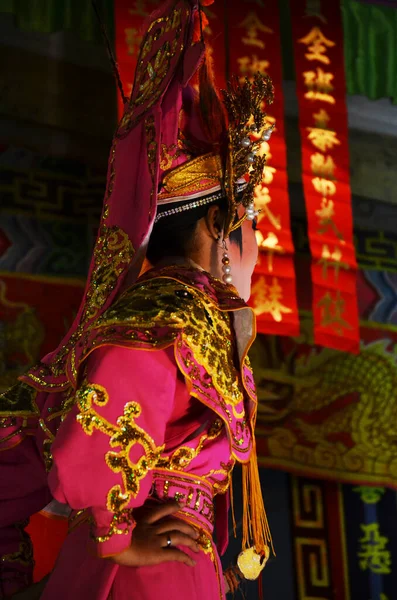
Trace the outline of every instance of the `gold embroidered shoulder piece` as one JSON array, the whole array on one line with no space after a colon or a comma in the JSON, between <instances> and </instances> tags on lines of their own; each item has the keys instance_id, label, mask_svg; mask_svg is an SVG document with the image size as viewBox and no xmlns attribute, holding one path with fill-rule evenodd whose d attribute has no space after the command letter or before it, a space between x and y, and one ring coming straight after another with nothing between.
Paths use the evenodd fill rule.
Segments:
<instances>
[{"instance_id":1,"label":"gold embroidered shoulder piece","mask_svg":"<svg viewBox=\"0 0 397 600\"><path fill-rule=\"evenodd\" d=\"M190 350L198 363L203 366L210 377L215 388L228 403L235 405L242 401L243 396L238 374L233 361L234 346L230 315L227 310L221 310L213 298L196 287L168 277L155 277L139 284L126 291L116 303L99 318L84 350L81 360L96 346L114 344L147 349L164 348L173 344L177 339Z\"/></svg>"}]
</instances>

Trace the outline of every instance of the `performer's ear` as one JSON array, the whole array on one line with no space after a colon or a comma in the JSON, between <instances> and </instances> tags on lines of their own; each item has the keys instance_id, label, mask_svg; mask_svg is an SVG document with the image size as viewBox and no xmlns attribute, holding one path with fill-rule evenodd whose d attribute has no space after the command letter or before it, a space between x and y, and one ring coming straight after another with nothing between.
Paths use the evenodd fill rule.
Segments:
<instances>
[{"instance_id":1,"label":"performer's ear","mask_svg":"<svg viewBox=\"0 0 397 600\"><path fill-rule=\"evenodd\" d=\"M220 240L222 232L222 217L220 208L216 205L212 205L208 210L205 219L205 221L209 235L214 240Z\"/></svg>"}]
</instances>

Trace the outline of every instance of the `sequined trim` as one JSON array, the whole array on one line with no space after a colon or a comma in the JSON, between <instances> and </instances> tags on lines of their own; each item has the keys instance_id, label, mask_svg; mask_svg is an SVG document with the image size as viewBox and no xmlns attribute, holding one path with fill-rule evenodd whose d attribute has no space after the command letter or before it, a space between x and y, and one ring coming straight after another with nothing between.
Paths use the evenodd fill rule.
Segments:
<instances>
[{"instance_id":1,"label":"sequined trim","mask_svg":"<svg viewBox=\"0 0 397 600\"><path fill-rule=\"evenodd\" d=\"M157 463L157 467L171 470L184 471L199 454L207 442L212 441L219 437L223 430L223 423L221 419L216 419L209 428L208 431L201 436L196 447L194 448L187 446L180 446L169 456L161 456Z\"/></svg>"},{"instance_id":2,"label":"sequined trim","mask_svg":"<svg viewBox=\"0 0 397 600\"><path fill-rule=\"evenodd\" d=\"M106 221L109 215L109 201L113 191L114 184L116 172L115 169L115 158L116 152L117 138L114 138L111 149L110 153L109 166L108 179L106 191L104 200L104 204L102 216L102 221Z\"/></svg>"},{"instance_id":3,"label":"sequined trim","mask_svg":"<svg viewBox=\"0 0 397 600\"><path fill-rule=\"evenodd\" d=\"M148 218L151 219L153 211L154 197L154 193L156 190L157 185L156 176L157 148L158 148L154 116L151 116L146 119L145 124L146 144L147 150L147 154L148 166L152 182L150 210Z\"/></svg>"},{"instance_id":4,"label":"sequined trim","mask_svg":"<svg viewBox=\"0 0 397 600\"><path fill-rule=\"evenodd\" d=\"M0 562L4 565L7 563L15 563L33 569L34 564L33 553L33 546L29 536L25 531L25 527L28 525L28 521L25 521L14 524L15 529L18 531L20 538L18 549L14 552L2 555L0 558Z\"/></svg>"},{"instance_id":5,"label":"sequined trim","mask_svg":"<svg viewBox=\"0 0 397 600\"><path fill-rule=\"evenodd\" d=\"M205 478L189 473L174 472L156 467L153 471L153 495L161 500L174 499L180 503L181 509L175 516L186 516L193 520L197 526L204 528L212 535L214 520L214 507L213 503L214 491L211 484Z\"/></svg>"},{"instance_id":6,"label":"sequined trim","mask_svg":"<svg viewBox=\"0 0 397 600\"><path fill-rule=\"evenodd\" d=\"M94 252L94 264L90 278L90 284L87 292L85 309L82 318L83 322L90 320L98 314L113 291L120 276L129 265L134 255L134 250L127 234L121 229L117 227L109 227L102 225Z\"/></svg>"},{"instance_id":7,"label":"sequined trim","mask_svg":"<svg viewBox=\"0 0 397 600\"><path fill-rule=\"evenodd\" d=\"M135 402L125 403L123 415L118 418L115 426L99 414L92 404L102 407L106 405L110 399L105 388L97 384L84 383L79 389L76 396L80 413L76 417L86 435L91 435L96 429L110 437L109 444L112 448L120 448L120 451L110 451L105 454L105 461L108 467L115 473L121 473L123 486L115 485L108 491L106 507L113 515L108 532L104 535L96 538L97 542L105 542L114 534L127 534L134 523L132 512L128 507L129 502L138 494L140 487L140 482L156 464L165 446L157 447L151 437L134 422L141 414L141 406ZM141 444L144 453L137 463L132 463L129 457L130 449L136 444Z\"/></svg>"},{"instance_id":8,"label":"sequined trim","mask_svg":"<svg viewBox=\"0 0 397 600\"><path fill-rule=\"evenodd\" d=\"M0 394L0 426L11 417L29 417L39 415L39 411L35 400L38 392L30 386L24 383L18 382L8 390Z\"/></svg>"}]
</instances>

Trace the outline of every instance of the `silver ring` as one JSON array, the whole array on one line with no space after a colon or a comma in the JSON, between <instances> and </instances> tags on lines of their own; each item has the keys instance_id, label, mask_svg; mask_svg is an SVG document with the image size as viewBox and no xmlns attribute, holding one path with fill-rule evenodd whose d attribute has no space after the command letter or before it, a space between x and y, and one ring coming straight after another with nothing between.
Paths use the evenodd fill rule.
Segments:
<instances>
[{"instance_id":1,"label":"silver ring","mask_svg":"<svg viewBox=\"0 0 397 600\"><path fill-rule=\"evenodd\" d=\"M169 532L167 535L167 548L169 548L170 547L172 542L171 541L171 536Z\"/></svg>"}]
</instances>

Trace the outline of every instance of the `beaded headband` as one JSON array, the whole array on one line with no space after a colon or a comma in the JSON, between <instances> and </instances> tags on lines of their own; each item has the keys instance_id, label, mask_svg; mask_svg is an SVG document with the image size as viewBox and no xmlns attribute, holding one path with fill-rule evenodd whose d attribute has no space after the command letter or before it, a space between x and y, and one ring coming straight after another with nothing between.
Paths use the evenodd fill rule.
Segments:
<instances>
[{"instance_id":1,"label":"beaded headband","mask_svg":"<svg viewBox=\"0 0 397 600\"><path fill-rule=\"evenodd\" d=\"M155 224L161 219L165 217L173 215L192 209L200 207L205 205L210 204L226 196L222 190L220 190L208 196L196 199L195 201L180 205L168 210L162 211L157 213L155 220ZM239 183L237 189L237 194L241 193L245 188L247 184L246 182L242 183Z\"/></svg>"}]
</instances>

